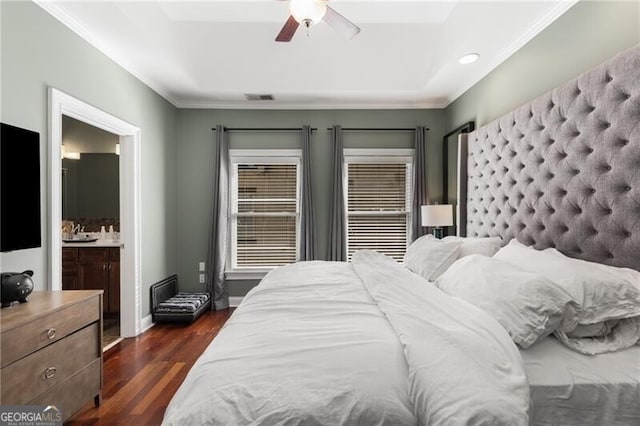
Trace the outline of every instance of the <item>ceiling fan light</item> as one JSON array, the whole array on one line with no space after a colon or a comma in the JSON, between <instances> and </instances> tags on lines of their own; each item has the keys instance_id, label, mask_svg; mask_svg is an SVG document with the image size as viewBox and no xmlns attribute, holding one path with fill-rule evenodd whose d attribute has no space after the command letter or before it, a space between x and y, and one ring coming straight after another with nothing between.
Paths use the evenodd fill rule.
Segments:
<instances>
[{"instance_id":1,"label":"ceiling fan light","mask_svg":"<svg viewBox=\"0 0 640 426\"><path fill-rule=\"evenodd\" d=\"M470 53L463 56L459 59L459 63L462 64L469 64L474 62L478 59L480 55L477 53Z\"/></svg>"},{"instance_id":2,"label":"ceiling fan light","mask_svg":"<svg viewBox=\"0 0 640 426\"><path fill-rule=\"evenodd\" d=\"M309 25L314 25L322 20L326 12L327 7L323 0L290 0L289 5L290 13L298 23L303 23L306 21L310 21Z\"/></svg>"}]
</instances>

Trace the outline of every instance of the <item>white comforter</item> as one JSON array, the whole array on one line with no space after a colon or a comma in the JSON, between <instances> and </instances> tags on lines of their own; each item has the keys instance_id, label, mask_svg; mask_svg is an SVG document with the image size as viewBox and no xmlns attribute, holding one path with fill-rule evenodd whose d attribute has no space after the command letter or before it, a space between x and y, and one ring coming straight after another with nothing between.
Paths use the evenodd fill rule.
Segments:
<instances>
[{"instance_id":1,"label":"white comforter","mask_svg":"<svg viewBox=\"0 0 640 426\"><path fill-rule=\"evenodd\" d=\"M448 296L389 259L372 252L361 252L352 263L304 262L274 270L249 294L192 369L165 412L164 425L247 425L251 424L322 425L386 425L451 424L524 425L528 423L529 392L518 351L503 328L487 314L460 300Z\"/></svg>"}]
</instances>

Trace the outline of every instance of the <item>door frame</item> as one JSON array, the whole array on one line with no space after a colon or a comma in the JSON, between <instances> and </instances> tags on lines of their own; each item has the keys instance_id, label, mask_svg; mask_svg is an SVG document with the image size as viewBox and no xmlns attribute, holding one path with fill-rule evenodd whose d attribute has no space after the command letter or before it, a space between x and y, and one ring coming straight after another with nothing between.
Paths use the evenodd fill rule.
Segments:
<instances>
[{"instance_id":1,"label":"door frame","mask_svg":"<svg viewBox=\"0 0 640 426\"><path fill-rule=\"evenodd\" d=\"M120 148L119 174L120 180L120 229L121 233L120 310L121 336L132 337L142 333L141 302L141 261L140 180L141 133L139 128L110 114L50 86L49 91L49 189L48 193L49 215L49 237L48 254L49 290L62 290L62 242L61 227L62 213L61 156L62 134L62 115L68 116L119 136Z\"/></svg>"}]
</instances>

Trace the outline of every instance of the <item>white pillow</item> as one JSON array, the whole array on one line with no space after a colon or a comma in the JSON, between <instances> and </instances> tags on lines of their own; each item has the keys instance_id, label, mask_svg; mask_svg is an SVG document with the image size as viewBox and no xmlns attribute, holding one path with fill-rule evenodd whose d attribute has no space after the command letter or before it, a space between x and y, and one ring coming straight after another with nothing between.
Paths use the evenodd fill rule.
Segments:
<instances>
[{"instance_id":1,"label":"white pillow","mask_svg":"<svg viewBox=\"0 0 640 426\"><path fill-rule=\"evenodd\" d=\"M527 348L541 338L550 334L561 324L566 312L573 310L572 297L556 284L541 275L524 271L506 262L499 261L493 258L477 254L458 259L434 284L448 294L462 299L484 310L493 316L508 332L514 342L523 348Z\"/></svg>"},{"instance_id":2,"label":"white pillow","mask_svg":"<svg viewBox=\"0 0 640 426\"><path fill-rule=\"evenodd\" d=\"M524 270L539 273L558 284L570 294L578 305L576 324L593 324L608 320L640 316L640 272L625 268L619 268L591 262L570 258L552 248L542 250L538 250L525 246L514 239L497 252L494 258L510 263ZM564 329L565 332L570 332L574 329Z\"/></svg>"},{"instance_id":3,"label":"white pillow","mask_svg":"<svg viewBox=\"0 0 640 426\"><path fill-rule=\"evenodd\" d=\"M462 243L459 258L460 258L474 254L479 254L490 257L494 255L502 246L502 239L499 237L468 237L448 236L443 239L443 241L461 241Z\"/></svg>"},{"instance_id":4,"label":"white pillow","mask_svg":"<svg viewBox=\"0 0 640 426\"><path fill-rule=\"evenodd\" d=\"M446 242L436 238L432 235L426 235L414 241L408 248L404 258L404 265L406 268L430 281L434 281L439 276L452 264L457 260L462 242L458 241L450 241Z\"/></svg>"}]
</instances>

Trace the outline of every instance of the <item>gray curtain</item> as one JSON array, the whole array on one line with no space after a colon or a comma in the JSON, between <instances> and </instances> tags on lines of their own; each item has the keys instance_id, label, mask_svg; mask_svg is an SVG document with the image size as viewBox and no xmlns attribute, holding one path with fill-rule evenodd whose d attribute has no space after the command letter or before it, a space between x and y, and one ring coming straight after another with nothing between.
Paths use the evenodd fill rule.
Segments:
<instances>
[{"instance_id":1,"label":"gray curtain","mask_svg":"<svg viewBox=\"0 0 640 426\"><path fill-rule=\"evenodd\" d=\"M216 145L213 166L213 177L210 222L210 233L207 258L208 271L207 280L208 291L212 294L214 301L212 305L212 310L218 310L228 308L229 304L227 291L224 279L225 264L228 246L229 169L230 165L228 135L222 125L216 125Z\"/></svg>"},{"instance_id":2,"label":"gray curtain","mask_svg":"<svg viewBox=\"0 0 640 426\"><path fill-rule=\"evenodd\" d=\"M301 194L301 230L300 241L299 260L315 260L314 241L314 214L312 190L311 163L311 129L309 125L305 125L302 129L302 171Z\"/></svg>"},{"instance_id":3,"label":"gray curtain","mask_svg":"<svg viewBox=\"0 0 640 426\"><path fill-rule=\"evenodd\" d=\"M427 229L421 226L421 206L427 204L428 197L426 173L426 132L424 126L418 126L415 130L414 165L412 186L413 190L412 217L412 229L411 242L427 233Z\"/></svg>"},{"instance_id":4,"label":"gray curtain","mask_svg":"<svg viewBox=\"0 0 640 426\"><path fill-rule=\"evenodd\" d=\"M343 184L343 171L344 165L343 142L343 132L341 126L334 126L331 133L333 146L332 161L332 170L331 174L333 181L332 188L330 212L329 227L329 243L327 260L332 261L346 261L347 256L346 249L346 223Z\"/></svg>"}]
</instances>

